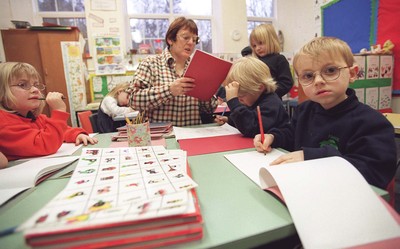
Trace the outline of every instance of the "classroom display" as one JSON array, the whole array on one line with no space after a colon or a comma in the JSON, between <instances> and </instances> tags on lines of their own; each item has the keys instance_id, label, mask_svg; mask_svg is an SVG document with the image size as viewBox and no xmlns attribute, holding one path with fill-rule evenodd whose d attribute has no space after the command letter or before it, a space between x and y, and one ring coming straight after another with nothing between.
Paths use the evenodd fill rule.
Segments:
<instances>
[{"instance_id":1,"label":"classroom display","mask_svg":"<svg viewBox=\"0 0 400 249\"><path fill-rule=\"evenodd\" d=\"M66 187L46 205L21 226L27 243L33 247L47 248L66 247L81 247L90 246L91 248L109 246L138 246L155 247L202 238L202 220L194 189L197 185L187 173L186 153L180 150L167 150L162 146L147 146L149 147L99 148L84 148L76 168Z\"/></svg>"},{"instance_id":2,"label":"classroom display","mask_svg":"<svg viewBox=\"0 0 400 249\"><path fill-rule=\"evenodd\" d=\"M350 84L351 88L355 89L358 98L360 102L368 105L374 109L384 112L391 112L392 90L393 66L393 55L354 55L355 63L359 68L358 73L358 79L354 82Z\"/></svg>"}]
</instances>

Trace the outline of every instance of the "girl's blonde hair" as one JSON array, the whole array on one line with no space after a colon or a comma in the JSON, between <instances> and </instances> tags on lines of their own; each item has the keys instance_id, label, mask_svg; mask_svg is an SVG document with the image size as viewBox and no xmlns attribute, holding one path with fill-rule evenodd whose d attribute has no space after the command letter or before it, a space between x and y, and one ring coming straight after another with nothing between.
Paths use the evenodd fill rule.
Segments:
<instances>
[{"instance_id":1,"label":"girl's blonde hair","mask_svg":"<svg viewBox=\"0 0 400 249\"><path fill-rule=\"evenodd\" d=\"M261 24L253 29L250 35L249 39L251 47L252 47L252 43L258 43L265 44L267 54L274 54L279 53L281 52L281 48L280 46L278 37L273 25L269 24ZM253 50L252 55L257 57L257 55L254 49Z\"/></svg>"},{"instance_id":2,"label":"girl's blonde hair","mask_svg":"<svg viewBox=\"0 0 400 249\"><path fill-rule=\"evenodd\" d=\"M24 76L28 77L28 79L32 79L36 80L40 82L41 78L39 74L35 68L31 65L27 63L15 62L5 62L0 64L0 109L9 112L16 112L13 108L19 100L15 98L11 91L11 87L10 86L13 80L20 78ZM31 110L34 115L37 116L41 113L45 105L45 101L41 101L40 106L33 110Z\"/></svg>"},{"instance_id":3,"label":"girl's blonde hair","mask_svg":"<svg viewBox=\"0 0 400 249\"><path fill-rule=\"evenodd\" d=\"M260 86L263 85L264 87L264 92L273 92L277 89L276 83L273 79L271 75L270 71L267 65L263 62L257 58L253 57L243 57L235 61L230 70L227 77L226 82L230 82L235 81L239 83L239 91L244 93L255 94L260 92Z\"/></svg>"},{"instance_id":4,"label":"girl's blonde hair","mask_svg":"<svg viewBox=\"0 0 400 249\"><path fill-rule=\"evenodd\" d=\"M112 97L117 98L119 93L126 90L130 85L130 83L128 82L123 82L125 83L120 83L118 84L113 88L111 90L107 95L107 96L111 96Z\"/></svg>"},{"instance_id":5,"label":"girl's blonde hair","mask_svg":"<svg viewBox=\"0 0 400 249\"><path fill-rule=\"evenodd\" d=\"M347 66L353 66L354 62L354 57L352 52L350 48L347 43L337 38L333 37L318 37L313 39L302 47L296 54L293 59L293 65L295 69L298 64L300 57L305 55L310 56L316 61L321 54L326 53L332 58L342 58L346 62Z\"/></svg>"}]
</instances>

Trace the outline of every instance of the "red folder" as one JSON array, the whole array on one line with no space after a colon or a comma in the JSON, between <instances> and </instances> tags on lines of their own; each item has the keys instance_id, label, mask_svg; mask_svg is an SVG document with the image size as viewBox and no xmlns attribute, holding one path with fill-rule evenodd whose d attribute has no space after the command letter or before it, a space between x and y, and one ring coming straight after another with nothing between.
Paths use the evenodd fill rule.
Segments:
<instances>
[{"instance_id":1,"label":"red folder","mask_svg":"<svg viewBox=\"0 0 400 249\"><path fill-rule=\"evenodd\" d=\"M232 64L231 62L224 60L202 51L196 50L186 71L184 76L189 77L195 79L195 88L186 94L186 95L198 98L198 99L203 101L210 100L212 96L216 93L218 89L225 79L229 71Z\"/></svg>"},{"instance_id":2,"label":"red folder","mask_svg":"<svg viewBox=\"0 0 400 249\"><path fill-rule=\"evenodd\" d=\"M250 148L254 148L253 142L253 138L244 137L242 134L237 134L233 135L229 135L203 138L183 139L178 141L181 149L187 151L187 155L190 156L205 154L235 150Z\"/></svg>"}]
</instances>

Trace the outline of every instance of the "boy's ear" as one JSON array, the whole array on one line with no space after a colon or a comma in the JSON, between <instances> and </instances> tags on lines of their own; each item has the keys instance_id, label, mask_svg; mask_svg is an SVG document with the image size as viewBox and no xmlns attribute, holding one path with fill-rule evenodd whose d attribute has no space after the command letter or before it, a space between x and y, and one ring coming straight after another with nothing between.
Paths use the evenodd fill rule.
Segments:
<instances>
[{"instance_id":1,"label":"boy's ear","mask_svg":"<svg viewBox=\"0 0 400 249\"><path fill-rule=\"evenodd\" d=\"M357 65L352 65L354 66L350 67L350 81L351 83L358 79L358 73L359 69Z\"/></svg>"}]
</instances>

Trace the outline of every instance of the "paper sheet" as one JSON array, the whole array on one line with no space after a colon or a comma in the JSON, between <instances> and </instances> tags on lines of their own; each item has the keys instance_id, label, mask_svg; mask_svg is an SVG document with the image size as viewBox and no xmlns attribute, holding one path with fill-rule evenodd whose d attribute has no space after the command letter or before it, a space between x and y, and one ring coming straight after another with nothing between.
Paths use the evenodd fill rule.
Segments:
<instances>
[{"instance_id":1,"label":"paper sheet","mask_svg":"<svg viewBox=\"0 0 400 249\"><path fill-rule=\"evenodd\" d=\"M337 157L326 158L274 166L269 166L260 170L260 179L262 188L270 187L275 181L283 195L301 240L304 248L343 248L366 244L383 240L396 238L398 244L400 240L400 227L372 189L355 167L343 158Z\"/></svg>"},{"instance_id":2,"label":"paper sheet","mask_svg":"<svg viewBox=\"0 0 400 249\"><path fill-rule=\"evenodd\" d=\"M254 182L261 187L260 182L260 178L259 173L261 168L267 166L274 160L285 153L276 149L273 149L270 153L264 154L256 151L244 152L224 155L233 165L248 177Z\"/></svg>"},{"instance_id":3,"label":"paper sheet","mask_svg":"<svg viewBox=\"0 0 400 249\"><path fill-rule=\"evenodd\" d=\"M228 135L241 134L237 129L225 123L224 125L220 126L213 126L201 128L194 128L178 127L174 126L173 128L175 135L177 141L183 139L199 138L210 137L221 136Z\"/></svg>"}]
</instances>

